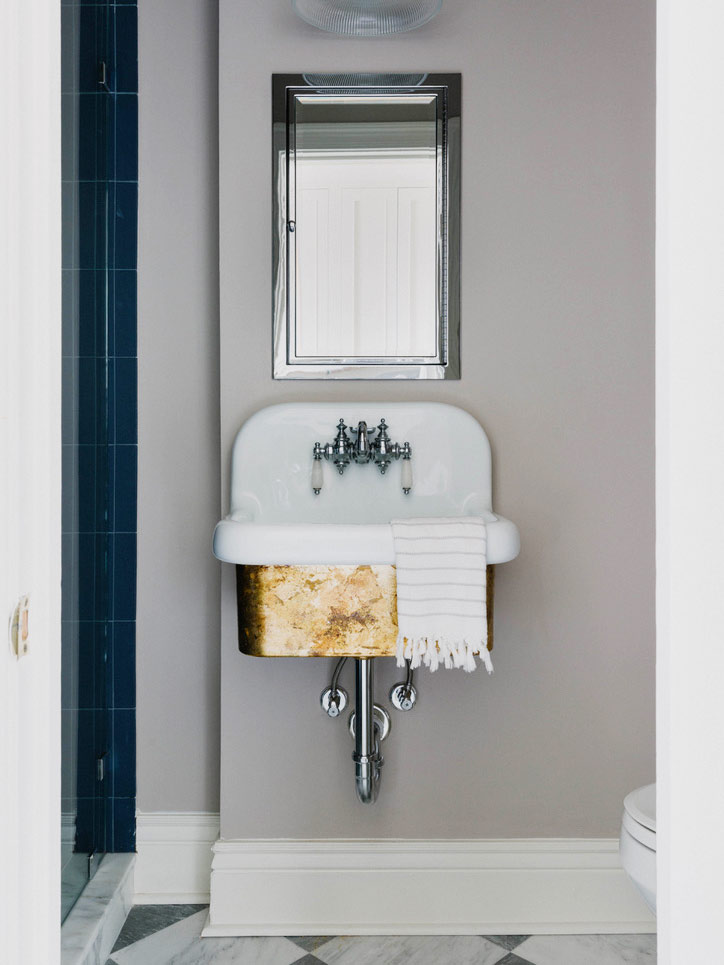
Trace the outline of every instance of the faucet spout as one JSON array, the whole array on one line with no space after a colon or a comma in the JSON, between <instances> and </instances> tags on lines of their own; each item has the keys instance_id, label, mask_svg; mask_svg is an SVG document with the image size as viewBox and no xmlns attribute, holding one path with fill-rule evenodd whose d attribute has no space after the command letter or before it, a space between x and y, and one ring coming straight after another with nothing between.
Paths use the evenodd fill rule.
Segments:
<instances>
[{"instance_id":1,"label":"faucet spout","mask_svg":"<svg viewBox=\"0 0 724 965\"><path fill-rule=\"evenodd\" d=\"M360 421L357 430L357 437L354 449L356 463L365 463L369 461L371 457L371 451L368 433L367 423L364 421Z\"/></svg>"}]
</instances>

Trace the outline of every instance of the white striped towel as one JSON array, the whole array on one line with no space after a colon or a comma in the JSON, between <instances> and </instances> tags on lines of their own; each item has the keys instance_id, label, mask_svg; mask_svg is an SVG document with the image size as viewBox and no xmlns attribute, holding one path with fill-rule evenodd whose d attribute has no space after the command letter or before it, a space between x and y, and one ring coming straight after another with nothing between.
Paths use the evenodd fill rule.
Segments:
<instances>
[{"instance_id":1,"label":"white striped towel","mask_svg":"<svg viewBox=\"0 0 724 965\"><path fill-rule=\"evenodd\" d=\"M488 672L492 674L493 668L488 649L486 602L486 524L482 517L462 517L440 518L395 519L391 522L396 562L398 623L397 664L402 667L407 658L414 669L422 663L434 672L442 662L446 668L461 668L469 672L476 669L474 654L478 653Z\"/></svg>"}]
</instances>

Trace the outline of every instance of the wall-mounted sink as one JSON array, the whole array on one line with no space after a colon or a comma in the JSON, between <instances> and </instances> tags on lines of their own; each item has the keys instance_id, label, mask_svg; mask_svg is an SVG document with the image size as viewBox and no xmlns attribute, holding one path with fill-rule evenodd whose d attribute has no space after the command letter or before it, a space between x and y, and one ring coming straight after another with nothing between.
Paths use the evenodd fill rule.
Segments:
<instances>
[{"instance_id":1,"label":"wall-mounted sink","mask_svg":"<svg viewBox=\"0 0 724 965\"><path fill-rule=\"evenodd\" d=\"M379 747L389 731L390 714L374 701L374 657L397 654L397 582L391 522L392 518L478 516L487 521L487 633L489 650L493 640L494 565L513 559L521 548L516 525L492 512L490 447L484 431L474 418L454 406L431 403L280 404L261 410L244 424L236 437L231 461L231 514L216 525L213 551L219 559L236 564L239 644L243 653L259 656L350 656L355 658L355 710L349 724L355 740L355 776L358 799L368 805L377 799L383 758ZM339 717L348 697L337 681L345 659L340 659L320 703L329 717ZM407 680L394 686L389 699L399 711L411 710L416 700L411 659L407 661ZM358 427L357 438L349 441L344 424ZM363 423L379 427L369 437Z\"/></svg>"},{"instance_id":2,"label":"wall-mounted sink","mask_svg":"<svg viewBox=\"0 0 724 965\"><path fill-rule=\"evenodd\" d=\"M489 638L492 642L493 565L514 559L521 549L517 526L492 511L490 445L481 425L458 407L436 403L366 403L298 403L275 405L259 411L240 428L232 453L230 514L215 527L213 546L217 558L237 565L240 648L249 654L271 656L394 655L396 640L396 601L391 518L477 515L487 520ZM401 491L401 462L394 462L383 476L374 465L350 465L341 476L330 463L323 463L324 485L319 496L312 489L313 444L333 437L340 416L352 427L363 420L373 426L384 416L394 439L412 444L413 486L408 496Z\"/></svg>"},{"instance_id":3,"label":"wall-mounted sink","mask_svg":"<svg viewBox=\"0 0 724 965\"><path fill-rule=\"evenodd\" d=\"M235 440L232 456L230 514L215 527L214 554L225 562L260 565L349 564L394 564L394 556L390 520L398 517L480 515L488 521L488 563L495 564L515 559L521 546L517 526L492 511L490 445L482 427L471 415L454 406L436 403L369 403L296 403L271 406L259 411L242 426ZM341 415L350 426L363 419L373 425L384 416L395 438L411 442L414 485L410 494L404 496L400 483L401 463L393 463L383 477L373 466L350 465L341 477L329 463L324 465L324 489L315 497L311 484L313 443L334 436L334 427Z\"/></svg>"}]
</instances>

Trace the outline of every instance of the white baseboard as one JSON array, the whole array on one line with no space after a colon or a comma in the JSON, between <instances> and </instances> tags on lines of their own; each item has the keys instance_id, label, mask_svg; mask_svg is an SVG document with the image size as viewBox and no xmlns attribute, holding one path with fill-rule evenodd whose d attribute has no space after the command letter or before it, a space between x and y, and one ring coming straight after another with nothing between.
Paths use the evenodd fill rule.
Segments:
<instances>
[{"instance_id":1,"label":"white baseboard","mask_svg":"<svg viewBox=\"0 0 724 965\"><path fill-rule=\"evenodd\" d=\"M205 936L265 935L648 933L656 931L655 920L620 866L617 839L400 840L218 840L219 816L206 814L148 813L138 815L136 882L136 903L207 902L212 901Z\"/></svg>"},{"instance_id":2,"label":"white baseboard","mask_svg":"<svg viewBox=\"0 0 724 965\"><path fill-rule=\"evenodd\" d=\"M135 871L135 904L204 903L209 902L209 888L213 845L219 834L219 814L192 812L137 812L137 861Z\"/></svg>"},{"instance_id":3,"label":"white baseboard","mask_svg":"<svg viewBox=\"0 0 724 965\"><path fill-rule=\"evenodd\" d=\"M617 840L542 839L409 841L411 840L220 841L214 846L210 918L203 935L474 934L627 933L655 932L655 920L619 865Z\"/></svg>"}]
</instances>

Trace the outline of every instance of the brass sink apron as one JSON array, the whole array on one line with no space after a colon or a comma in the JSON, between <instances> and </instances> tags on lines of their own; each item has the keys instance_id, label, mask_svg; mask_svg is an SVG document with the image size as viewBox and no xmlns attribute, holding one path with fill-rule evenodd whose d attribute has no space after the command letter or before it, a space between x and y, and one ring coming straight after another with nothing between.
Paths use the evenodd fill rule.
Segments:
<instances>
[{"instance_id":1,"label":"brass sink apron","mask_svg":"<svg viewBox=\"0 0 724 965\"><path fill-rule=\"evenodd\" d=\"M396 655L397 629L396 572L394 565L303 565L281 566L236 565L239 647L244 654L267 657L368 657ZM489 565L486 572L487 600L488 650L493 648L494 566Z\"/></svg>"}]
</instances>

